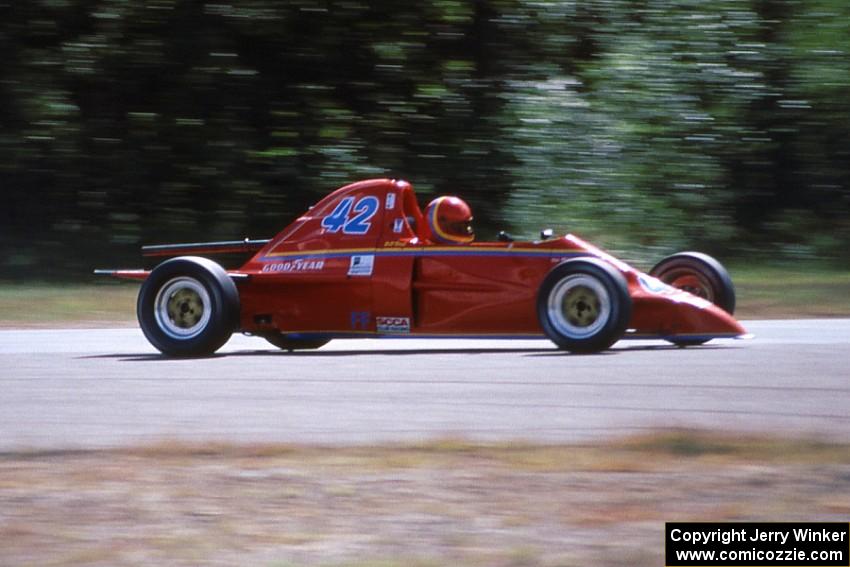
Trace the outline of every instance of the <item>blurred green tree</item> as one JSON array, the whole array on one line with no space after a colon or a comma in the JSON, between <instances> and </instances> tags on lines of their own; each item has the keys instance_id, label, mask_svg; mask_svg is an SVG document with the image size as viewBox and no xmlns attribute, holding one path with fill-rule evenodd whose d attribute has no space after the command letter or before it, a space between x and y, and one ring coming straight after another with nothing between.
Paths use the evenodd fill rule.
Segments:
<instances>
[{"instance_id":1,"label":"blurred green tree","mask_svg":"<svg viewBox=\"0 0 850 567\"><path fill-rule=\"evenodd\" d=\"M690 245L725 255L768 251L789 257L848 258L850 171L848 156L850 9L842 0L557 0L424 0L420 2L329 0L180 2L176 0L0 0L0 183L5 198L0 213L0 277L85 275L94 264L126 263L140 243L269 236L326 192L349 181L372 176L407 177L425 200L436 193L458 193L472 202L483 238L504 227L529 235L545 225L586 235L610 247L649 256Z\"/></svg>"}]
</instances>

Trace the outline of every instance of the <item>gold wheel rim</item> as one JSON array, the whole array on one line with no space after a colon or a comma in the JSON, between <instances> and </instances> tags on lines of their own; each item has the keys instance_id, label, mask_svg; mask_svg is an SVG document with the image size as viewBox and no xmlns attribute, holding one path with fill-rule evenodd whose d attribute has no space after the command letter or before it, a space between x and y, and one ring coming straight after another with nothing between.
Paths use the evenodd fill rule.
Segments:
<instances>
[{"instance_id":1,"label":"gold wheel rim","mask_svg":"<svg viewBox=\"0 0 850 567\"><path fill-rule=\"evenodd\" d=\"M180 288L168 298L167 305L167 310L169 318L177 327L187 329L197 325L203 316L204 310L203 300L198 292L190 288Z\"/></svg>"},{"instance_id":2,"label":"gold wheel rim","mask_svg":"<svg viewBox=\"0 0 850 567\"><path fill-rule=\"evenodd\" d=\"M208 291L197 279L185 276L181 276L168 281L160 289L154 303L154 311L157 324L160 329L171 338L178 340L184 340L191 339L201 334L209 325L211 318L211 299Z\"/></svg>"},{"instance_id":3,"label":"gold wheel rim","mask_svg":"<svg viewBox=\"0 0 850 567\"><path fill-rule=\"evenodd\" d=\"M598 295L590 288L582 285L571 288L565 295L563 301L563 309L566 319L573 325L580 327L587 327L593 324L599 316L601 304Z\"/></svg>"},{"instance_id":4,"label":"gold wheel rim","mask_svg":"<svg viewBox=\"0 0 850 567\"><path fill-rule=\"evenodd\" d=\"M601 281L593 275L582 273L574 273L566 276L556 284L550 292L547 303L548 320L558 334L568 338L577 340L588 339L601 332L612 316L612 302L610 294Z\"/></svg>"}]
</instances>

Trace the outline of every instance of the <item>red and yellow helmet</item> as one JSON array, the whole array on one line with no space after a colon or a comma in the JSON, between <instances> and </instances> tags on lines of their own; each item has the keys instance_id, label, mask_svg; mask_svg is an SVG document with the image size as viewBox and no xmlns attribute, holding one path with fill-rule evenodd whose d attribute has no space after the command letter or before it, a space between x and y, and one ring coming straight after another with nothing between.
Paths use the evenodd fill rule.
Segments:
<instances>
[{"instance_id":1,"label":"red and yellow helmet","mask_svg":"<svg viewBox=\"0 0 850 567\"><path fill-rule=\"evenodd\" d=\"M470 208L464 200L454 196L441 196L430 202L426 210L426 216L431 233L435 241L452 244L463 244L472 242L474 238L474 232L472 226L473 217Z\"/></svg>"}]
</instances>

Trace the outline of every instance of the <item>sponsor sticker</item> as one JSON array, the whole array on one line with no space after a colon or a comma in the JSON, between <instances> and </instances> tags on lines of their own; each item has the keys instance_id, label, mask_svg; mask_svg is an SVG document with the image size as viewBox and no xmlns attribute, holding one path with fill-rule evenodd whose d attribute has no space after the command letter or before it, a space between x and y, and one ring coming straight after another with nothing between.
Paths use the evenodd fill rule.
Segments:
<instances>
[{"instance_id":1,"label":"sponsor sticker","mask_svg":"<svg viewBox=\"0 0 850 567\"><path fill-rule=\"evenodd\" d=\"M261 271L264 273L290 273L316 271L321 271L324 267L324 260L295 259L291 261L267 263L263 267Z\"/></svg>"},{"instance_id":2,"label":"sponsor sticker","mask_svg":"<svg viewBox=\"0 0 850 567\"><path fill-rule=\"evenodd\" d=\"M391 317L381 316L376 318L376 324L377 332L382 333L410 333L410 319L407 317Z\"/></svg>"},{"instance_id":3,"label":"sponsor sticker","mask_svg":"<svg viewBox=\"0 0 850 567\"><path fill-rule=\"evenodd\" d=\"M403 229L404 223L403 219L401 218L397 218L394 220L393 227L393 232L396 233L401 233Z\"/></svg>"},{"instance_id":4,"label":"sponsor sticker","mask_svg":"<svg viewBox=\"0 0 850 567\"><path fill-rule=\"evenodd\" d=\"M638 281L645 290L657 294L673 294L678 293L678 290L654 277L642 273L638 275Z\"/></svg>"},{"instance_id":5,"label":"sponsor sticker","mask_svg":"<svg viewBox=\"0 0 850 567\"><path fill-rule=\"evenodd\" d=\"M374 255L355 255L351 257L348 273L349 276L371 276L373 271L374 261Z\"/></svg>"},{"instance_id":6,"label":"sponsor sticker","mask_svg":"<svg viewBox=\"0 0 850 567\"><path fill-rule=\"evenodd\" d=\"M709 301L671 286L654 277L644 274L639 274L638 279L641 286L647 291L654 294L666 296L677 302L690 304L700 309L705 309L713 304Z\"/></svg>"},{"instance_id":7,"label":"sponsor sticker","mask_svg":"<svg viewBox=\"0 0 850 567\"><path fill-rule=\"evenodd\" d=\"M388 210L394 209L396 201L396 194L393 192L389 192L391 193L387 193L386 197L385 206Z\"/></svg>"}]
</instances>

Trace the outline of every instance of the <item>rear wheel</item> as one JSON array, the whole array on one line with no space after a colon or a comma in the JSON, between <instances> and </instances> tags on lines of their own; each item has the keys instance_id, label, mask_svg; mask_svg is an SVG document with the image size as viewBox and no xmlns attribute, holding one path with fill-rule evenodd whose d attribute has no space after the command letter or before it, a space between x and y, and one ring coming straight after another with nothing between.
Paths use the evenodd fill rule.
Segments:
<instances>
[{"instance_id":1,"label":"rear wheel","mask_svg":"<svg viewBox=\"0 0 850 567\"><path fill-rule=\"evenodd\" d=\"M151 344L165 354L173 356L200 356L212 354L228 340L238 324L239 310L239 296L235 285L222 267L208 259L197 257L179 257L162 263L153 270L141 287L137 303L137 315L142 331Z\"/></svg>"},{"instance_id":2,"label":"rear wheel","mask_svg":"<svg viewBox=\"0 0 850 567\"><path fill-rule=\"evenodd\" d=\"M263 336L269 343L283 350L291 351L298 350L314 350L319 348L330 342L330 339L319 338L311 339L291 338L285 334L268 334Z\"/></svg>"},{"instance_id":3,"label":"rear wheel","mask_svg":"<svg viewBox=\"0 0 850 567\"><path fill-rule=\"evenodd\" d=\"M604 261L593 258L584 258L564 262L550 272L541 285L537 300L538 319L546 335L560 348L575 352L594 352L606 349L622 337L631 318L631 302L626 281L622 274Z\"/></svg>"},{"instance_id":4,"label":"rear wheel","mask_svg":"<svg viewBox=\"0 0 850 567\"><path fill-rule=\"evenodd\" d=\"M697 252L683 252L666 257L652 268L650 275L673 287L690 293L711 302L730 314L734 313L736 298L734 286L728 272L721 263L709 255ZM671 342L679 346L692 346L705 343L708 339L672 339Z\"/></svg>"}]
</instances>

